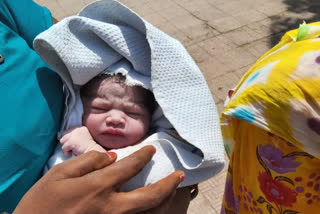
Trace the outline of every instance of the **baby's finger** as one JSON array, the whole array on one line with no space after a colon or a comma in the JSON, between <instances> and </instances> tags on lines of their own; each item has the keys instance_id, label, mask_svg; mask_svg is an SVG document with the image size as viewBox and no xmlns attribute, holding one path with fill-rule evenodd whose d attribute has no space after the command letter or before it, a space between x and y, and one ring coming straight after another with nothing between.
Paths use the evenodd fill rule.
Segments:
<instances>
[{"instance_id":1,"label":"baby's finger","mask_svg":"<svg viewBox=\"0 0 320 214\"><path fill-rule=\"evenodd\" d=\"M68 156L72 155L72 146L70 144L66 143L65 143L63 144L62 145L62 150L65 155Z\"/></svg>"},{"instance_id":2,"label":"baby's finger","mask_svg":"<svg viewBox=\"0 0 320 214\"><path fill-rule=\"evenodd\" d=\"M60 142L62 145L66 143L70 138L71 137L71 133L66 133L68 134L64 134L62 138L60 138Z\"/></svg>"}]
</instances>

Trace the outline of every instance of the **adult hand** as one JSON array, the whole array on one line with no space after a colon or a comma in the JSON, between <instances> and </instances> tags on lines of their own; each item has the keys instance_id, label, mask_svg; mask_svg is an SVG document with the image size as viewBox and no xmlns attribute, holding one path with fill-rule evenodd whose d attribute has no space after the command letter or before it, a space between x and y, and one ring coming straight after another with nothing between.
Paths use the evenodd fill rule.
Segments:
<instances>
[{"instance_id":1,"label":"adult hand","mask_svg":"<svg viewBox=\"0 0 320 214\"><path fill-rule=\"evenodd\" d=\"M116 159L116 154L108 156L106 153L92 152L86 153L63 163L55 166L30 189L21 200L13 214L27 213L40 214L61 213L88 214L92 213L97 214L105 214L136 213L151 209L160 205L167 199L175 193L176 188L184 177L183 171L176 171L167 177L152 185L134 190L130 192L118 192L119 187L128 180L142 170L145 165L150 161L154 153L154 147L150 146L146 146L133 154L113 164Z\"/></svg>"}]
</instances>

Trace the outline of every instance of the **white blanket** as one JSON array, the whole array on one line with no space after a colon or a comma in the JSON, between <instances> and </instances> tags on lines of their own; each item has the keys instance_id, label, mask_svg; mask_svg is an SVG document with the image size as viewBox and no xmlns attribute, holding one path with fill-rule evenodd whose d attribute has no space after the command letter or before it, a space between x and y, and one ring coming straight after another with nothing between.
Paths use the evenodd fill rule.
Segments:
<instances>
[{"instance_id":1,"label":"white blanket","mask_svg":"<svg viewBox=\"0 0 320 214\"><path fill-rule=\"evenodd\" d=\"M107 68L116 64L120 60L128 60L133 68L128 72L132 78L131 83L151 89L160 107L153 116L153 124L159 131L138 145L116 150L119 160L146 145L152 144L158 149L152 160L142 172L131 180L124 186L124 191L152 184L176 170L184 170L187 176L181 186L185 186L201 182L213 176L224 167L224 155L218 115L212 96L204 78L197 66L180 42L164 33L147 22L121 3L113 0L101 0L87 6L77 15L64 19L36 37L34 41L34 48L40 55L61 77L65 84L67 104L61 131L76 125L80 125L82 119L70 119L74 116L81 118L82 108L77 95L80 87ZM57 147L56 157L50 159L51 163L55 164L66 159ZM167 130L172 125L183 140L168 134Z\"/></svg>"}]
</instances>

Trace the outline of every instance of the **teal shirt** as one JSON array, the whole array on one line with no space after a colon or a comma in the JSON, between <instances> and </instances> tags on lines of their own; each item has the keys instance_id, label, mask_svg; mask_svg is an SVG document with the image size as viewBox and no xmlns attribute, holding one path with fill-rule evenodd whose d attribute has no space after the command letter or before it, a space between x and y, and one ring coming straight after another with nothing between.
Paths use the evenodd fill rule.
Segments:
<instances>
[{"instance_id":1,"label":"teal shirt","mask_svg":"<svg viewBox=\"0 0 320 214\"><path fill-rule=\"evenodd\" d=\"M49 69L46 65L32 48L32 43L35 36L52 25L52 20L50 12L45 8L38 5L30 0L0 0L0 53L3 57L4 61L0 66L0 178L0 212L5 211L11 213L21 198L36 181L40 178L42 169L57 142L56 135L59 127L63 104L62 82L56 73Z\"/></svg>"}]
</instances>

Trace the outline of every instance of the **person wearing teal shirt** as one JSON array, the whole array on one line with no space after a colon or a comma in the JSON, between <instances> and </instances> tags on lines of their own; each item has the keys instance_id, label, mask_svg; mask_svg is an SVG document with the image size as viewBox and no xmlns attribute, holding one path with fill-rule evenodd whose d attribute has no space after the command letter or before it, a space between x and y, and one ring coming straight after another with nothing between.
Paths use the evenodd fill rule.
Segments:
<instances>
[{"instance_id":1,"label":"person wearing teal shirt","mask_svg":"<svg viewBox=\"0 0 320 214\"><path fill-rule=\"evenodd\" d=\"M52 151L57 141L56 136L60 121L63 105L62 83L58 75L54 72L46 65L32 48L33 39L36 35L50 27L52 23L51 13L46 9L29 0L0 0L0 52L1 56L0 65L0 95L1 99L0 112L1 123L0 124L0 159L1 163L0 172L0 206L4 211L11 212L24 194L40 177L42 168Z\"/></svg>"},{"instance_id":2,"label":"person wearing teal shirt","mask_svg":"<svg viewBox=\"0 0 320 214\"><path fill-rule=\"evenodd\" d=\"M62 115L63 101L62 83L58 75L45 64L32 48L32 43L35 36L52 25L52 18L49 10L36 4L31 0L0 0L0 95L1 99L0 114L0 213L5 212L18 214L23 213L93 213L135 213L156 207L157 212L165 210L168 203L168 198L175 194L175 189L184 178L184 173L180 171L175 172L166 178L153 185L126 193L120 193L116 191L121 184L137 174L148 162L156 151L151 145L114 164L117 156L114 152L106 154L95 152L88 153L66 162L51 169L44 177L40 178L43 167L56 144L56 136Z\"/></svg>"}]
</instances>

